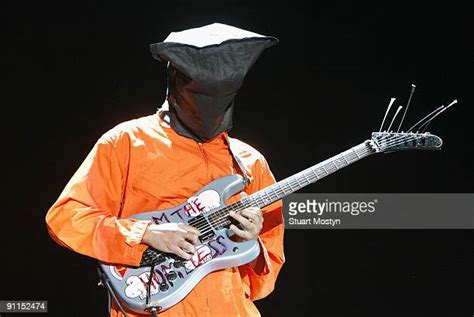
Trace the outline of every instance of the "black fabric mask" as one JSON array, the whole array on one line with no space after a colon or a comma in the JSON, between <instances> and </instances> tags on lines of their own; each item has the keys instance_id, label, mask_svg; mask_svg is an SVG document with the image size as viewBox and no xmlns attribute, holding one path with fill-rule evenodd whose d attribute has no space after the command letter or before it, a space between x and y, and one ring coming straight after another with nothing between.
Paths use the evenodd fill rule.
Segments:
<instances>
[{"instance_id":1,"label":"black fabric mask","mask_svg":"<svg viewBox=\"0 0 474 317\"><path fill-rule=\"evenodd\" d=\"M153 58L163 61L168 61L167 76L168 91L167 98L169 108L166 114L170 116L170 125L179 134L200 142L206 142L224 131L229 131L232 127L232 117L235 97L242 84L247 73L264 49L278 42L276 38L264 36L221 24L214 24L200 28L170 34L166 41L150 45ZM186 40L182 37L172 37L171 35L182 34L188 31L192 32L190 39ZM200 36L200 42L196 42L196 36ZM243 35L238 32L242 31Z\"/></svg>"}]
</instances>

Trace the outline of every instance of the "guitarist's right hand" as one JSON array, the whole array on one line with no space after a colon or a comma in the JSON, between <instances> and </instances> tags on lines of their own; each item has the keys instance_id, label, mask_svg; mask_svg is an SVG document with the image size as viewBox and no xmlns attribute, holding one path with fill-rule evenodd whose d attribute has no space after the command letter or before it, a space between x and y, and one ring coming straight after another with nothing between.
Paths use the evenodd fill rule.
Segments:
<instances>
[{"instance_id":1,"label":"guitarist's right hand","mask_svg":"<svg viewBox=\"0 0 474 317\"><path fill-rule=\"evenodd\" d=\"M196 251L194 246L200 243L198 238L200 234L199 230L194 227L180 223L166 223L164 224L152 224L148 226L142 239L142 243L146 244L153 248L163 252L173 253L188 261Z\"/></svg>"}]
</instances>

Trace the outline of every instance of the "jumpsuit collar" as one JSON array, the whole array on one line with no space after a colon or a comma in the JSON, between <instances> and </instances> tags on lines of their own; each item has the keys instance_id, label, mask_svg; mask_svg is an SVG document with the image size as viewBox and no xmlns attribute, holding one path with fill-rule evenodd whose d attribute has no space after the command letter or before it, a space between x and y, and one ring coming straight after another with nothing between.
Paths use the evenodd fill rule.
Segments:
<instances>
[{"instance_id":1,"label":"jumpsuit collar","mask_svg":"<svg viewBox=\"0 0 474 317\"><path fill-rule=\"evenodd\" d=\"M205 146L210 146L227 147L228 132L224 131L219 134L213 138L205 142L199 142L192 139L180 135L173 129L169 123L170 118L163 109L164 108L159 108L156 114L159 126L174 140L181 139L185 142L188 142L194 144L199 144Z\"/></svg>"}]
</instances>

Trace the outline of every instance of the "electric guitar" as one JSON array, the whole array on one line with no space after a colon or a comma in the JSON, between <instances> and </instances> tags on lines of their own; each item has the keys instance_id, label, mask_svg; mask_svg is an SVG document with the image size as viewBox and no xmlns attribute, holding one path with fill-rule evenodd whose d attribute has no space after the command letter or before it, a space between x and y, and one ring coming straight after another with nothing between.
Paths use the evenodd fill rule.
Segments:
<instances>
[{"instance_id":1,"label":"electric guitar","mask_svg":"<svg viewBox=\"0 0 474 317\"><path fill-rule=\"evenodd\" d=\"M155 265L151 267L124 267L101 263L99 270L103 283L109 290L118 303L137 313L151 312L153 314L164 311L181 301L207 274L221 269L243 265L259 256L260 248L256 240L237 242L232 240L228 228L231 223L230 211L238 212L250 206L264 207L357 161L372 154L414 149L422 149L439 150L443 144L441 138L429 133L374 132L370 139L350 149L237 201L231 204L226 204L227 199L245 188L243 177L239 175L229 175L211 182L182 204L170 209L135 214L132 218L140 220L149 220L157 224L174 222L187 224L198 228L201 233L196 251L190 260L185 260L171 254L159 253ZM198 204L199 208L192 207Z\"/></svg>"}]
</instances>

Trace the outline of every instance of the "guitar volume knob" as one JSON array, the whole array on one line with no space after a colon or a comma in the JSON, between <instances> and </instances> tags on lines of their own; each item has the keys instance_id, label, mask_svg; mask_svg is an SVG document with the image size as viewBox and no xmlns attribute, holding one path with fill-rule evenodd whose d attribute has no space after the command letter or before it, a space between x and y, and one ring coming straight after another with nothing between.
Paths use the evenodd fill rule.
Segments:
<instances>
[{"instance_id":1,"label":"guitar volume knob","mask_svg":"<svg viewBox=\"0 0 474 317\"><path fill-rule=\"evenodd\" d=\"M162 282L159 287L159 288L161 292L165 292L169 289L169 285L165 282Z\"/></svg>"},{"instance_id":2,"label":"guitar volume knob","mask_svg":"<svg viewBox=\"0 0 474 317\"><path fill-rule=\"evenodd\" d=\"M168 271L167 275L166 275L168 279L168 280L172 281L176 279L177 277L177 273L174 271Z\"/></svg>"}]
</instances>

